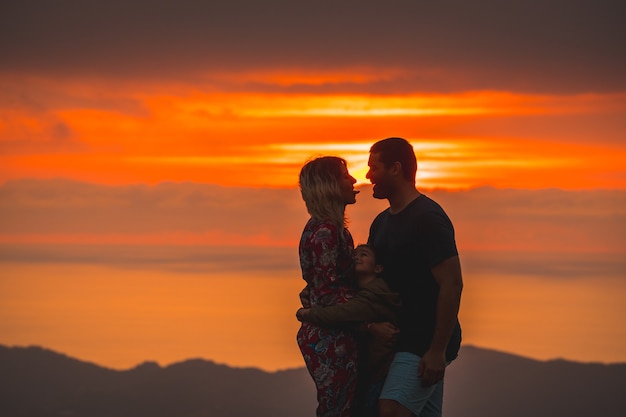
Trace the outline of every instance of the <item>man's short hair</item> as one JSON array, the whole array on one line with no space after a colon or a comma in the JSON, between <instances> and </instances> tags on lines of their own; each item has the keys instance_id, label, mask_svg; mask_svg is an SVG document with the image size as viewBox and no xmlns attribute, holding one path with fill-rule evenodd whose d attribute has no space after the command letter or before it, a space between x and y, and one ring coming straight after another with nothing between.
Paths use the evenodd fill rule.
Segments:
<instances>
[{"instance_id":1,"label":"man's short hair","mask_svg":"<svg viewBox=\"0 0 626 417\"><path fill-rule=\"evenodd\" d=\"M413 147L406 139L395 137L391 137L379 141L372 145L370 149L370 153L375 153L379 155L379 160L388 168L396 162L400 162L402 169L403 177L408 180L414 182L417 170L417 163Z\"/></svg>"}]
</instances>

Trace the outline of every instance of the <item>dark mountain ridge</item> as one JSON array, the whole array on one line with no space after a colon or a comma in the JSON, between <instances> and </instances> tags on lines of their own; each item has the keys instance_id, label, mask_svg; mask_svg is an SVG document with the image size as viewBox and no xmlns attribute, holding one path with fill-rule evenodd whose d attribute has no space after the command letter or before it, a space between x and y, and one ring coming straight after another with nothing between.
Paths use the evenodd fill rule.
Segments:
<instances>
[{"instance_id":1,"label":"dark mountain ridge","mask_svg":"<svg viewBox=\"0 0 626 417\"><path fill-rule=\"evenodd\" d=\"M61 416L98 417L112 416L155 417L246 416L255 414L257 410L263 410L262 415L275 416L307 416L314 405L314 396L307 385L309 377L303 369L291 370L269 373L253 368L232 368L209 361L194 359L162 367L152 362L146 362L132 369L120 371L103 368L93 364L76 360L61 354L37 347L0 347L0 415L5 417L18 416ZM300 404L302 412L292 413L295 404ZM281 401L284 395L289 401Z\"/></svg>"},{"instance_id":2,"label":"dark mountain ridge","mask_svg":"<svg viewBox=\"0 0 626 417\"><path fill-rule=\"evenodd\" d=\"M7 417L131 417L234 417L238 416L309 417L315 414L315 389L305 368L268 373L254 368L233 368L205 360L193 359L163 367L150 361L128 370L119 371L105 368L38 347L0 347L0 415ZM504 353L464 345L459 358L447 371L444 413L445 417L528 417L581 416L623 417L626 413L626 364L586 364L562 360L538 361Z\"/></svg>"}]
</instances>

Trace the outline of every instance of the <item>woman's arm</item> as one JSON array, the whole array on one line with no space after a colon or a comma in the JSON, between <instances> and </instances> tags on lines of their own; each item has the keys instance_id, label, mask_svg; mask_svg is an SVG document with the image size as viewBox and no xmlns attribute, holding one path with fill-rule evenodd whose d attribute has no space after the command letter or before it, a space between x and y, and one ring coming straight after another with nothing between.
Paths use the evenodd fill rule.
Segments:
<instances>
[{"instance_id":1,"label":"woman's arm","mask_svg":"<svg viewBox=\"0 0 626 417\"><path fill-rule=\"evenodd\" d=\"M298 320L312 323L321 326L329 327L336 326L351 325L359 323L386 320L390 320L389 313L385 313L385 309L377 299L377 295L368 290L362 289L356 296L344 303L331 306L317 306L310 308L299 309L296 314Z\"/></svg>"}]
</instances>

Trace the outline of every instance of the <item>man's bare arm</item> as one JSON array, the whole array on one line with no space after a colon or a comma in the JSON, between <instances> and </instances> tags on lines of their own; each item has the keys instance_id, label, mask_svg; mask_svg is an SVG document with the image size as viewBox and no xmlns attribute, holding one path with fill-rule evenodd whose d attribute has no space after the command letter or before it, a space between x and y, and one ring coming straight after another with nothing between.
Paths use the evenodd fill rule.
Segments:
<instances>
[{"instance_id":1,"label":"man's bare arm","mask_svg":"<svg viewBox=\"0 0 626 417\"><path fill-rule=\"evenodd\" d=\"M431 269L439 288L439 294L437 302L437 314L434 334L430 348L424 355L420 363L419 372L425 383L429 385L436 383L444 377L446 363L445 352L457 321L463 285L459 256L450 257Z\"/></svg>"}]
</instances>

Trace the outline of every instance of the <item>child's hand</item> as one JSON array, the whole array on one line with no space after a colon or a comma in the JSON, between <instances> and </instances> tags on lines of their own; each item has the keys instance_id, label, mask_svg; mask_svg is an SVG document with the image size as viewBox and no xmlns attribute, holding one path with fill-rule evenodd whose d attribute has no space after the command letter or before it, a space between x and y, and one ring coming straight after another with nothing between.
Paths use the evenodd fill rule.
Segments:
<instances>
[{"instance_id":1,"label":"child's hand","mask_svg":"<svg viewBox=\"0 0 626 417\"><path fill-rule=\"evenodd\" d=\"M370 334L372 334L375 338L384 343L390 345L394 344L399 334L399 330L396 326L389 322L375 322L367 324L367 328Z\"/></svg>"},{"instance_id":2,"label":"child's hand","mask_svg":"<svg viewBox=\"0 0 626 417\"><path fill-rule=\"evenodd\" d=\"M296 318L301 322L307 321L309 312L311 310L308 308L301 308L297 310L296 314Z\"/></svg>"}]
</instances>

